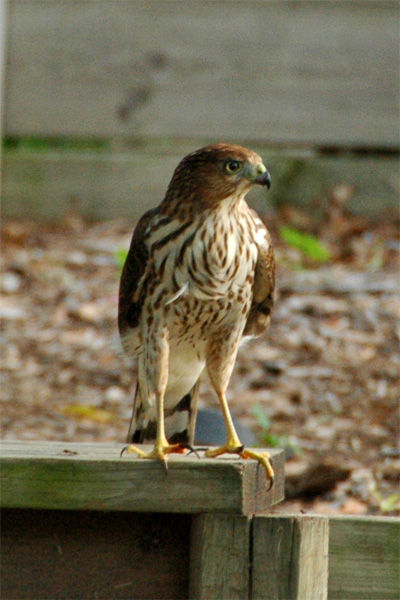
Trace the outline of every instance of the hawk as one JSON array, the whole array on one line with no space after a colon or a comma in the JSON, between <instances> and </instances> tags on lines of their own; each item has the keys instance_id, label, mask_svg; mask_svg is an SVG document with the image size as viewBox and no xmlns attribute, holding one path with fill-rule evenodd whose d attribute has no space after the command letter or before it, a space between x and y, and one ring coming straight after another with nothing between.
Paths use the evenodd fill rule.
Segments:
<instances>
[{"instance_id":1,"label":"hawk","mask_svg":"<svg viewBox=\"0 0 400 600\"><path fill-rule=\"evenodd\" d=\"M226 392L240 343L244 338L260 335L269 325L273 303L275 264L271 238L263 222L245 201L245 196L254 185L270 187L271 178L260 157L254 151L235 145L221 143L204 147L186 156L176 168L161 205L143 214L134 232L120 282L118 325L124 350L129 356L138 358L138 379L126 450L143 458L158 459L165 463L169 454L192 448L200 375L206 369L221 406L227 430L227 444L206 451L206 457L215 457L225 453L236 453L245 458L254 458L264 466L272 485L273 473L268 454L244 448L236 432L227 403ZM149 453L134 445L155 439L154 447Z\"/></svg>"}]
</instances>

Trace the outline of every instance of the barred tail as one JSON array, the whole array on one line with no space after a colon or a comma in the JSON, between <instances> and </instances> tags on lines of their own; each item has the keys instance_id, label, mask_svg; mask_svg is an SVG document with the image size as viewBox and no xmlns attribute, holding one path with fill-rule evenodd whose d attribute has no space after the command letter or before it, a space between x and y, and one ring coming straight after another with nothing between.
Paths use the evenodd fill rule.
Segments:
<instances>
[{"instance_id":1,"label":"barred tail","mask_svg":"<svg viewBox=\"0 0 400 600\"><path fill-rule=\"evenodd\" d=\"M171 443L178 443L193 444L198 405L199 391L200 382L198 380L190 392L177 402L173 408L165 410L165 427L167 439ZM142 403L139 383L137 383L133 407L133 411L127 438L127 443L138 443L155 442L157 431L157 423L155 419L150 419L146 413L146 410Z\"/></svg>"}]
</instances>

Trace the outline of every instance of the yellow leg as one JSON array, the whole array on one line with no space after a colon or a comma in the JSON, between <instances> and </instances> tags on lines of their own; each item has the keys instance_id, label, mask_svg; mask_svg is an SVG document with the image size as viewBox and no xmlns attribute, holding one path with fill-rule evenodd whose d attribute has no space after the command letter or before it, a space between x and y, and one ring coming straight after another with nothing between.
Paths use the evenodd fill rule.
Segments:
<instances>
[{"instance_id":1,"label":"yellow leg","mask_svg":"<svg viewBox=\"0 0 400 600\"><path fill-rule=\"evenodd\" d=\"M157 400L157 435L155 444L153 448L149 453L133 445L129 445L123 449L122 453L127 452L136 454L138 457L148 459L155 459L161 461L165 470L167 471L167 462L168 454L175 453L184 453L187 449L180 444L169 444L169 443L165 435L164 414L164 401L163 394L160 394Z\"/></svg>"},{"instance_id":2,"label":"yellow leg","mask_svg":"<svg viewBox=\"0 0 400 600\"><path fill-rule=\"evenodd\" d=\"M220 393L219 398L226 426L227 430L227 443L219 448L207 450L204 456L211 457L216 457L226 453L232 453L237 454L243 458L248 459L255 459L266 469L267 476L270 481L270 490L274 481L274 472L270 462L270 455L266 452L263 453L250 450L244 448L240 441L234 426L231 416L226 398L224 393Z\"/></svg>"},{"instance_id":3,"label":"yellow leg","mask_svg":"<svg viewBox=\"0 0 400 600\"><path fill-rule=\"evenodd\" d=\"M157 356L158 361L154 373L154 377L156 381L155 401L157 410L157 433L155 445L150 452L146 452L134 445L130 445L124 448L121 454L125 452L136 454L139 458L154 459L161 461L167 472L167 459L169 454L174 453L182 453L186 451L186 448L180 444L169 444L165 434L164 411L164 397L168 379L168 362L169 350L168 343L165 335L160 334L152 354Z\"/></svg>"},{"instance_id":4,"label":"yellow leg","mask_svg":"<svg viewBox=\"0 0 400 600\"><path fill-rule=\"evenodd\" d=\"M243 446L236 432L231 416L226 398L224 393L220 393L219 398L227 431L227 443L223 447L212 450L208 450L205 456L212 457L218 456L224 453L237 453L242 450L243 450Z\"/></svg>"}]
</instances>

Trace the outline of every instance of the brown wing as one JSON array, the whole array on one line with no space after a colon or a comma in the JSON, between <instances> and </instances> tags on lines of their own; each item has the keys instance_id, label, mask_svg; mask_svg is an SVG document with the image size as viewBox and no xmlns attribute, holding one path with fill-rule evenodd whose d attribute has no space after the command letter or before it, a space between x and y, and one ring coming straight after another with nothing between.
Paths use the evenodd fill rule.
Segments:
<instances>
[{"instance_id":1,"label":"brown wing","mask_svg":"<svg viewBox=\"0 0 400 600\"><path fill-rule=\"evenodd\" d=\"M263 243L258 245L258 258L255 269L253 289L253 299L243 336L250 335L257 336L264 332L269 325L273 306L275 282L275 262L272 241L268 232ZM262 223L252 210L256 223Z\"/></svg>"},{"instance_id":2,"label":"brown wing","mask_svg":"<svg viewBox=\"0 0 400 600\"><path fill-rule=\"evenodd\" d=\"M138 325L145 294L145 289L143 285L139 289L139 284L147 268L149 256L149 252L146 242L146 232L151 221L157 212L157 209L152 209L143 215L139 221L134 231L130 247L121 276L119 292L119 300L118 323L119 330L121 337L125 334L128 328L134 329Z\"/></svg>"}]
</instances>

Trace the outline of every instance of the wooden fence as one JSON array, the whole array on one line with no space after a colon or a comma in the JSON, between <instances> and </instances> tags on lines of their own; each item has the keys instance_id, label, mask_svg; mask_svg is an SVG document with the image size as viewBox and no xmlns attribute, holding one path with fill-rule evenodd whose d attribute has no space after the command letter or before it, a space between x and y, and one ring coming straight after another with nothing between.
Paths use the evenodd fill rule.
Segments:
<instances>
[{"instance_id":1,"label":"wooden fence","mask_svg":"<svg viewBox=\"0 0 400 600\"><path fill-rule=\"evenodd\" d=\"M149 0L57 0L8 0L8 17L5 84L4 133L10 144L4 155L4 215L60 219L72 206L88 218L137 217L148 205L159 203L175 164L187 152L209 141L228 140L250 145L263 154L274 178L269 202L303 203L315 209L324 206L338 185L347 185L350 210L380 216L389 208L397 205L399 187L396 155L399 146L398 123L398 3L394 0L313 0L223 0L209 1ZM51 144L33 152L30 147L37 140L91 139L95 147L80 151ZM12 144L21 138L29 140L28 146ZM261 195L253 197L256 205L265 200Z\"/></svg>"},{"instance_id":2,"label":"wooden fence","mask_svg":"<svg viewBox=\"0 0 400 600\"><path fill-rule=\"evenodd\" d=\"M67 444L60 442L9 442L1 444L1 501L3 512L2 539L2 600L84 599L145 599L315 600L396 600L399 596L399 547L400 519L328 517L276 513L270 511L283 497L283 451L271 450L277 480L272 490L266 493L265 474L254 461L194 458L178 456L170 458L168 476L156 462L119 456L121 446L114 444Z\"/></svg>"}]
</instances>

